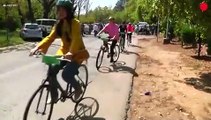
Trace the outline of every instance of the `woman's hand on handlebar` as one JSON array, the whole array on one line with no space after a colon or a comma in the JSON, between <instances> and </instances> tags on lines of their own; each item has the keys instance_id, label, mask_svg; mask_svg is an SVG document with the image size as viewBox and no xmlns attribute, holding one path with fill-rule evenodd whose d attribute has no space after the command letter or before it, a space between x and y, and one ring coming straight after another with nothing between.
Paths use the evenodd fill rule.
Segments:
<instances>
[{"instance_id":1,"label":"woman's hand on handlebar","mask_svg":"<svg viewBox=\"0 0 211 120\"><path fill-rule=\"evenodd\" d=\"M38 49L40 48L36 47L32 49L31 48L29 56L37 55L40 54L44 54Z\"/></svg>"},{"instance_id":2,"label":"woman's hand on handlebar","mask_svg":"<svg viewBox=\"0 0 211 120\"><path fill-rule=\"evenodd\" d=\"M72 60L73 54L70 52L66 53L63 57L65 59Z\"/></svg>"}]
</instances>

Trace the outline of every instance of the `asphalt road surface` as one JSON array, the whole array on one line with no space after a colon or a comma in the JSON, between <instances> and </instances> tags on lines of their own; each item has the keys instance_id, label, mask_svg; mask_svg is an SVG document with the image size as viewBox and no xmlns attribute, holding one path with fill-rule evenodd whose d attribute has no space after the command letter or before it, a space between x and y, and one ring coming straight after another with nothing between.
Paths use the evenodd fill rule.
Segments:
<instances>
[{"instance_id":1,"label":"asphalt road surface","mask_svg":"<svg viewBox=\"0 0 211 120\"><path fill-rule=\"evenodd\" d=\"M84 97L88 97L80 102L86 104L89 109L83 113L87 116L82 120L124 120L126 115L126 110L128 101L129 93L131 89L132 77L135 73L135 64L137 56L136 51L138 48L136 47L137 41L135 36L133 39L133 46L126 48L127 52L120 55L118 62L114 64L109 63L109 59L105 58L102 66L99 71L96 70L95 65L96 57L102 41L92 36L85 36L84 39L85 44L91 55L88 61L87 65L89 73L89 84L86 92ZM15 50L5 53L0 53L0 120L22 120L24 111L27 103L33 92L37 89L41 82L46 76L47 66L42 63L40 58L28 57L29 51L25 45L22 50ZM65 120L69 117L75 116L74 109L75 104L70 100L65 101L67 102L58 102L55 106L53 111L52 120ZM56 40L49 50L48 54L54 54L58 48L60 41ZM59 81L62 85L66 85L64 81L60 79L60 75L58 75ZM89 116L89 111L97 114L93 117Z\"/></svg>"}]
</instances>

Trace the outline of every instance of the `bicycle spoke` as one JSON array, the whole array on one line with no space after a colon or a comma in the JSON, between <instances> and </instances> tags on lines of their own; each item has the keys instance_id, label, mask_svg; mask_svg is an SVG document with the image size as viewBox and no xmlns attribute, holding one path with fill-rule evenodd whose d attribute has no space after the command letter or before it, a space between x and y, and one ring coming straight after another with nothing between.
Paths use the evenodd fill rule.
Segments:
<instances>
[{"instance_id":1,"label":"bicycle spoke","mask_svg":"<svg viewBox=\"0 0 211 120\"><path fill-rule=\"evenodd\" d=\"M35 92L29 101L27 105L26 109L24 113L24 117L23 120L50 120L53 109L53 103L47 104L47 101L50 96L49 95L50 91L48 89L48 85L44 85L40 87L39 87L37 91L35 91ZM36 109L36 111L33 110Z\"/></svg>"},{"instance_id":2,"label":"bicycle spoke","mask_svg":"<svg viewBox=\"0 0 211 120\"><path fill-rule=\"evenodd\" d=\"M47 103L49 95L49 91L47 91L47 93L45 101L45 105L44 109L43 114L45 114L47 105Z\"/></svg>"},{"instance_id":3,"label":"bicycle spoke","mask_svg":"<svg viewBox=\"0 0 211 120\"><path fill-rule=\"evenodd\" d=\"M43 89L41 89L39 98L36 109L36 112L39 113L39 109L38 111L40 103L43 91Z\"/></svg>"},{"instance_id":4,"label":"bicycle spoke","mask_svg":"<svg viewBox=\"0 0 211 120\"><path fill-rule=\"evenodd\" d=\"M99 109L99 105L96 99L89 97L85 97L87 98L83 98L80 102L77 103L74 109L77 116L82 118L88 116L93 117L91 116L95 116Z\"/></svg>"}]
</instances>

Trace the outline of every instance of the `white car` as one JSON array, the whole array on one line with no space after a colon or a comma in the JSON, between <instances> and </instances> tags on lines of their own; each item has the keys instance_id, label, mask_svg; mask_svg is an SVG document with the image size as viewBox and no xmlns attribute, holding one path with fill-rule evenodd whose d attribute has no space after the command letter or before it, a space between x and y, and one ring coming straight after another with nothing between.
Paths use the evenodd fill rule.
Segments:
<instances>
[{"instance_id":1,"label":"white car","mask_svg":"<svg viewBox=\"0 0 211 120\"><path fill-rule=\"evenodd\" d=\"M25 23L23 27L20 32L20 37L25 40L32 39L37 39L41 40L42 38L42 31L40 27L39 27L37 23Z\"/></svg>"},{"instance_id":2,"label":"white car","mask_svg":"<svg viewBox=\"0 0 211 120\"><path fill-rule=\"evenodd\" d=\"M36 19L36 21L39 26L40 27L41 27L44 33L43 35L44 37L48 35L48 33L49 35L51 31L53 26L56 24L56 19Z\"/></svg>"}]
</instances>

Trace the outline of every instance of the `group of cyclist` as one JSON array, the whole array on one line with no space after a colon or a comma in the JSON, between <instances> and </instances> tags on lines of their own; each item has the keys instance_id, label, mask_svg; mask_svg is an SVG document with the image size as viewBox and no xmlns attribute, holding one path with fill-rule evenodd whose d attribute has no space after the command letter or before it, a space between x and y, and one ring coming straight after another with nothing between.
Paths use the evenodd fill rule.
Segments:
<instances>
[{"instance_id":1,"label":"group of cyclist","mask_svg":"<svg viewBox=\"0 0 211 120\"><path fill-rule=\"evenodd\" d=\"M131 43L132 38L132 34L134 31L134 26L130 23L126 24L126 22L121 23L123 24L118 25L115 23L115 19L113 17L109 17L109 23L105 25L105 27L96 35L98 36L103 32L108 34L110 39L112 42L110 49L110 60L111 64L114 60L113 61L114 50L115 46L120 39L120 37L121 37L123 41L120 42L124 43L122 45L124 50L125 48L125 40L127 35L127 39L131 41L128 41ZM106 48L106 50L108 50L108 46L107 41L103 41L104 45Z\"/></svg>"},{"instance_id":2,"label":"group of cyclist","mask_svg":"<svg viewBox=\"0 0 211 120\"><path fill-rule=\"evenodd\" d=\"M71 60L71 62L62 62L61 61L59 65L54 65L52 66L52 70L50 71L53 77L50 83L52 86L56 86L51 88L52 94L53 92L52 98L55 102L58 98L58 92L56 87L57 77L58 72L62 69L63 69L62 74L63 79L68 83L72 84L72 85L75 90L75 97L79 97L82 92L82 91L79 84L75 78L73 77L78 73L78 69L81 63L89 58L89 54L86 48L82 39L80 22L74 17L75 9L74 5L71 0L58 0L56 4L57 12L56 10L58 22L56 24L52 29L51 33L47 36L34 48L30 51L30 55L34 55L38 51L40 51L45 54L50 46L56 38L61 38L61 45L58 51L57 50L57 55L63 56L66 60L67 59ZM127 37L131 37L132 33L134 30L133 26L129 23L127 26L124 21L119 27L115 22L115 20L113 17L109 17L109 23L105 25L105 27L97 34L98 36L103 32L108 33L109 37L112 42L112 44L110 48L110 53L111 57L110 62L113 62L114 48L119 39L120 35L119 33L123 33L121 37L125 38L127 32ZM105 47L108 48L108 46L106 42L104 42Z\"/></svg>"}]
</instances>

